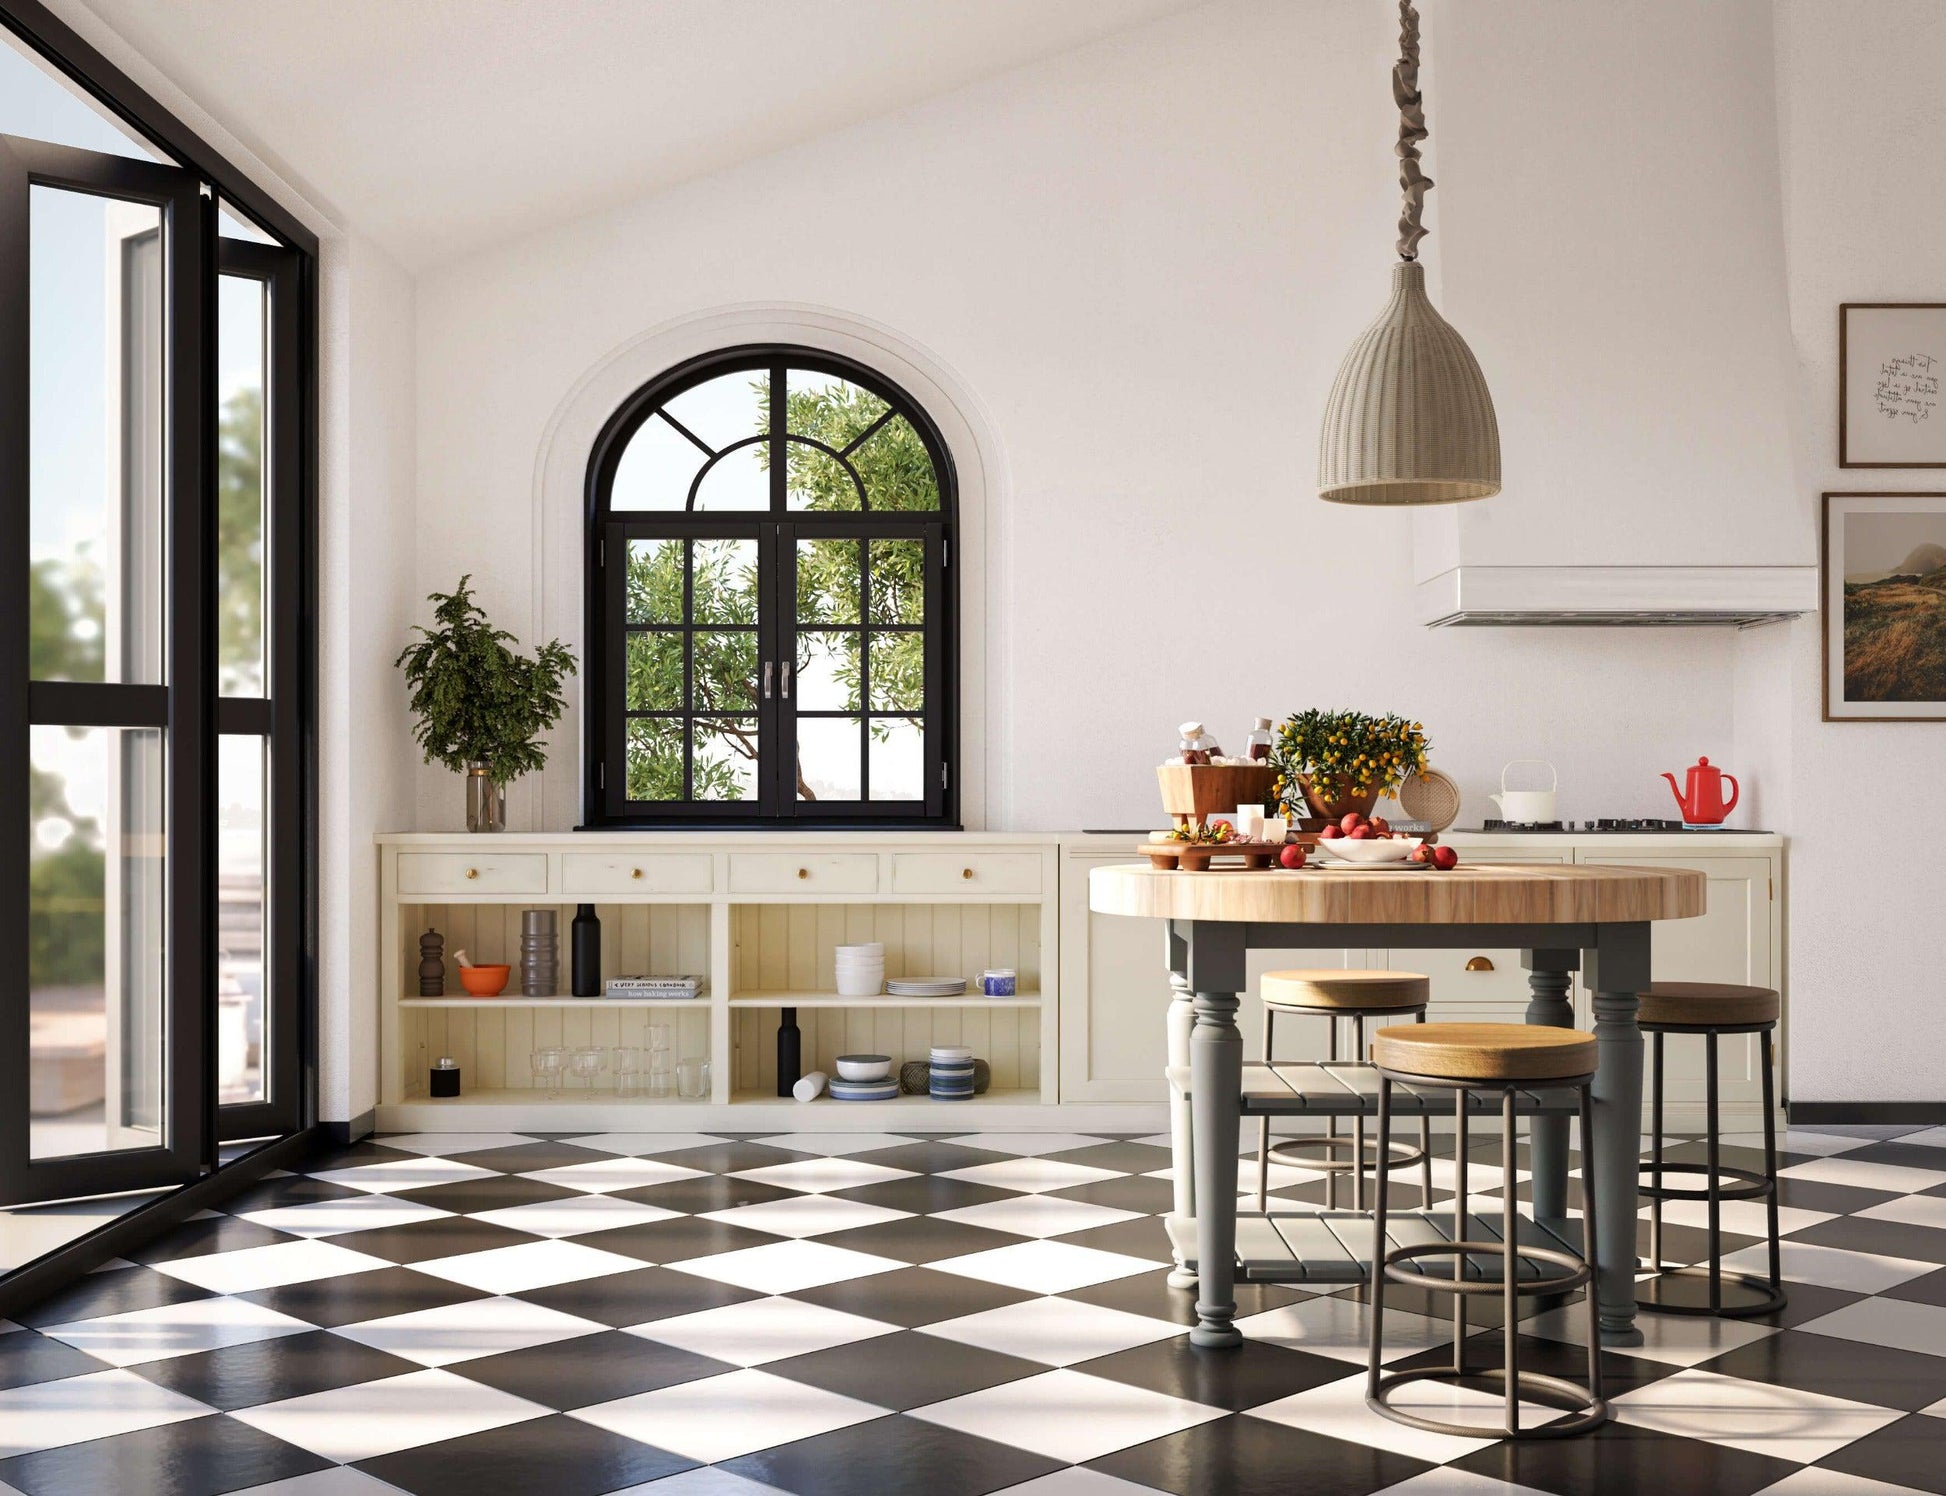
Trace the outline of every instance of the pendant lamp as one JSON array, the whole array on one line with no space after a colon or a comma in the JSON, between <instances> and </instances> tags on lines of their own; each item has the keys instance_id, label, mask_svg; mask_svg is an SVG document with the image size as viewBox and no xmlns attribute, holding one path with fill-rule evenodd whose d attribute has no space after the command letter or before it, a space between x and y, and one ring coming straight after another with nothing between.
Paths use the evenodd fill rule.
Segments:
<instances>
[{"instance_id":1,"label":"pendant lamp","mask_svg":"<svg viewBox=\"0 0 1946 1496\"><path fill-rule=\"evenodd\" d=\"M1423 266L1417 262L1425 192L1434 184L1419 168L1419 143L1427 137L1419 83L1419 17L1411 0L1400 0L1401 56L1393 71L1393 92L1400 112L1399 157L1404 198L1390 300L1374 323L1355 342L1342 363L1327 402L1320 441L1319 497L1332 502L1367 505L1428 505L1480 499L1500 492L1501 467L1497 423L1491 397L1477 362L1459 333L1438 314L1425 293Z\"/></svg>"}]
</instances>

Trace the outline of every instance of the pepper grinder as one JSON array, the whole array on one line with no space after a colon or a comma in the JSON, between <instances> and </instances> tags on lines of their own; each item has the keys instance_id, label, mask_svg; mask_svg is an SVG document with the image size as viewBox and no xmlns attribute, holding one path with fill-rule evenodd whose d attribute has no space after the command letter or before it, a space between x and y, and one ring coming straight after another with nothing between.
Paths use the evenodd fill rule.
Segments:
<instances>
[{"instance_id":1,"label":"pepper grinder","mask_svg":"<svg viewBox=\"0 0 1946 1496\"><path fill-rule=\"evenodd\" d=\"M577 905L577 912L571 924L571 993L577 997L598 997L602 995L601 960L601 927L593 903L585 903Z\"/></svg>"},{"instance_id":2,"label":"pepper grinder","mask_svg":"<svg viewBox=\"0 0 1946 1496\"><path fill-rule=\"evenodd\" d=\"M429 928L419 941L420 957L418 968L419 996L424 997L444 997L444 970L443 955L444 937L434 929Z\"/></svg>"}]
</instances>

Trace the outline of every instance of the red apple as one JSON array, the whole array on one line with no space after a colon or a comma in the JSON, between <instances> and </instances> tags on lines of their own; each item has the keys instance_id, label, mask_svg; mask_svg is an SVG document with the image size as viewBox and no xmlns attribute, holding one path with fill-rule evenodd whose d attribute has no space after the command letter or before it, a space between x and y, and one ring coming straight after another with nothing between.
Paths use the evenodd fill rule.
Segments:
<instances>
[{"instance_id":1,"label":"red apple","mask_svg":"<svg viewBox=\"0 0 1946 1496\"><path fill-rule=\"evenodd\" d=\"M1345 833L1347 839L1354 840L1367 840L1378 839L1370 826L1362 824L1351 829Z\"/></svg>"},{"instance_id":2,"label":"red apple","mask_svg":"<svg viewBox=\"0 0 1946 1496\"><path fill-rule=\"evenodd\" d=\"M1339 827L1344 833L1349 834L1358 827L1366 824L1366 819L1362 814L1355 812L1349 812L1339 821Z\"/></svg>"},{"instance_id":3,"label":"red apple","mask_svg":"<svg viewBox=\"0 0 1946 1496\"><path fill-rule=\"evenodd\" d=\"M1448 871L1458 865L1459 859L1457 851L1452 847L1443 845L1432 848L1432 858L1435 868Z\"/></svg>"},{"instance_id":4,"label":"red apple","mask_svg":"<svg viewBox=\"0 0 1946 1496\"><path fill-rule=\"evenodd\" d=\"M1346 834L1338 825L1328 825L1319 831L1318 836L1322 840L1338 839Z\"/></svg>"},{"instance_id":5,"label":"red apple","mask_svg":"<svg viewBox=\"0 0 1946 1496\"><path fill-rule=\"evenodd\" d=\"M1284 868L1294 870L1302 868L1306 862L1307 855L1306 848L1296 843L1291 843L1284 846L1279 854L1279 861Z\"/></svg>"},{"instance_id":6,"label":"red apple","mask_svg":"<svg viewBox=\"0 0 1946 1496\"><path fill-rule=\"evenodd\" d=\"M1424 864L1432 861L1432 848L1426 844L1422 843L1409 854L1407 861Z\"/></svg>"},{"instance_id":7,"label":"red apple","mask_svg":"<svg viewBox=\"0 0 1946 1496\"><path fill-rule=\"evenodd\" d=\"M1391 832L1390 823L1385 819L1374 815L1368 822L1376 832L1383 836Z\"/></svg>"}]
</instances>

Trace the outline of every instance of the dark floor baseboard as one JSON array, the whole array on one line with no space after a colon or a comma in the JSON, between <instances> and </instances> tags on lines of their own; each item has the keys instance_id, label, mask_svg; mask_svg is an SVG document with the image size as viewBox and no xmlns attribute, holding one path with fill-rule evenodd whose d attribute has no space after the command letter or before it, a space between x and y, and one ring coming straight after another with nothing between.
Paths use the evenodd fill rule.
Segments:
<instances>
[{"instance_id":1,"label":"dark floor baseboard","mask_svg":"<svg viewBox=\"0 0 1946 1496\"><path fill-rule=\"evenodd\" d=\"M327 1140L335 1146L344 1147L370 1136L375 1129L375 1110L370 1109L350 1121L328 1121L319 1124Z\"/></svg>"},{"instance_id":2,"label":"dark floor baseboard","mask_svg":"<svg viewBox=\"0 0 1946 1496\"><path fill-rule=\"evenodd\" d=\"M1815 1123L1872 1125L1923 1124L1946 1124L1946 1100L1923 1101L1793 1101L1786 1108L1788 1120L1793 1124L1810 1125Z\"/></svg>"}]
</instances>

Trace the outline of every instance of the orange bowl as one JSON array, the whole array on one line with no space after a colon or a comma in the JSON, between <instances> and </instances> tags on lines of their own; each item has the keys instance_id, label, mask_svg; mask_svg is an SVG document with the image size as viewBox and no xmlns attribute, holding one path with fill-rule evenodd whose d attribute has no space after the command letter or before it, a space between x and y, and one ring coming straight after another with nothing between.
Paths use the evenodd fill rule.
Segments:
<instances>
[{"instance_id":1,"label":"orange bowl","mask_svg":"<svg viewBox=\"0 0 1946 1496\"><path fill-rule=\"evenodd\" d=\"M506 986L510 971L510 966L503 964L490 965L477 964L458 968L461 983L469 994L476 997L494 997L500 995Z\"/></svg>"}]
</instances>

